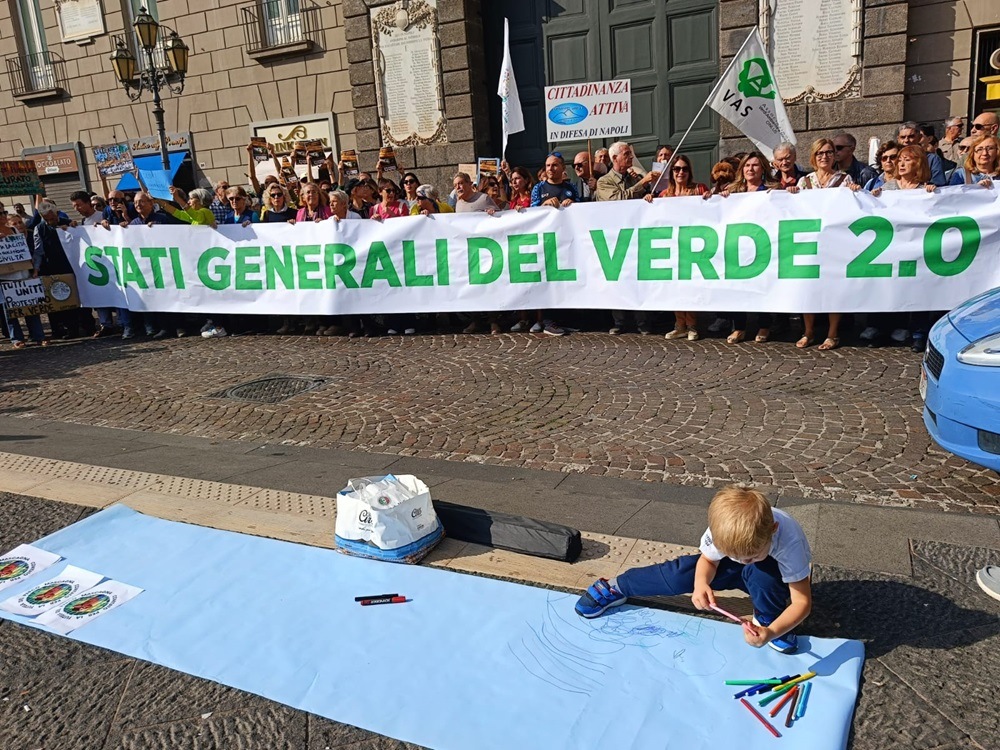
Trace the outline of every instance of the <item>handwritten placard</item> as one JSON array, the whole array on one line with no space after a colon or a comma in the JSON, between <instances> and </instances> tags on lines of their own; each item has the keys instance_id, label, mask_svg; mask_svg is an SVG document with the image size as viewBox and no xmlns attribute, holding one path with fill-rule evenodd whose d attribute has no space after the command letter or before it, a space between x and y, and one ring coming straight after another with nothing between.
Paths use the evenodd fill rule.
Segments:
<instances>
[{"instance_id":1,"label":"handwritten placard","mask_svg":"<svg viewBox=\"0 0 1000 750\"><path fill-rule=\"evenodd\" d=\"M32 265L30 252L25 235L19 233L10 236L0 237L0 274L32 269Z\"/></svg>"},{"instance_id":2,"label":"handwritten placard","mask_svg":"<svg viewBox=\"0 0 1000 750\"><path fill-rule=\"evenodd\" d=\"M44 195L44 188L37 173L35 162L31 160L13 160L9 161L0 161L0 196L20 196L40 194Z\"/></svg>"}]
</instances>

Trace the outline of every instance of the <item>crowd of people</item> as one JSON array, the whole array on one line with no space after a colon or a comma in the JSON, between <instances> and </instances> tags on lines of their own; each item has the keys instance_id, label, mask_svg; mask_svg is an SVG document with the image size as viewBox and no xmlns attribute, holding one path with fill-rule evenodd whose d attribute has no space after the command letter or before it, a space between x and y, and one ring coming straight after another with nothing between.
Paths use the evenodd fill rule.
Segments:
<instances>
[{"instance_id":1,"label":"crowd of people","mask_svg":"<svg viewBox=\"0 0 1000 750\"><path fill-rule=\"evenodd\" d=\"M18 203L10 214L1 206L0 233L26 233L32 253L33 276L72 272L56 228L68 225L134 226L179 223L210 226L279 222L367 220L384 221L407 215L521 210L536 206L558 208L586 201L658 200L680 196L727 197L735 193L782 190L788 192L835 188L870 191L876 197L886 190L933 190L948 185L977 185L989 189L1000 176L1000 120L994 112L976 116L966 137L963 118L950 118L944 122L944 138L937 138L934 127L906 121L897 130L896 137L881 144L873 166L855 159L856 138L845 132L813 141L808 152L808 167L801 165L796 147L788 142L776 147L770 160L756 150L722 158L700 182L691 159L667 145L658 148L652 170L640 170L628 142L576 154L568 166L561 152L551 152L538 172L503 162L498 175L483 175L477 184L469 173L456 172L447 192L421 181L413 171L386 172L381 161L375 173L365 172L339 183L346 166L328 157L314 176L311 164L302 180L283 171L258 182L249 146L250 189L221 180L209 189L171 190L174 201L156 201L145 191L129 195L104 185L106 198L79 190L70 197L76 219L38 195L31 215ZM509 311L453 316L394 315L349 317L213 315L210 320L175 314L138 314L125 309L98 309L96 323L91 310L72 310L48 315L53 338L118 335L130 340L140 329L156 339L196 331L207 339L235 333L262 333L364 336L402 334L453 326L467 333L521 331L559 336L577 328L557 325L547 310ZM943 312L867 314L857 327L862 345L909 345L916 353L924 350L929 327ZM705 329L736 345L748 339L750 315L742 311L707 314L676 310L666 339L698 340ZM802 320L796 347L838 348L843 315L830 312L824 332L818 335L817 316L804 310L799 317L758 313L750 340L763 345L779 325L791 330L793 318ZM633 325L640 334L651 334L659 316L642 311L611 310L609 333L615 336ZM30 340L46 346L48 340L39 316L28 316L25 322ZM10 318L6 323L12 344L21 349L27 344L19 320ZM577 318L599 328L584 312ZM698 320L714 319L704 330Z\"/></svg>"}]
</instances>

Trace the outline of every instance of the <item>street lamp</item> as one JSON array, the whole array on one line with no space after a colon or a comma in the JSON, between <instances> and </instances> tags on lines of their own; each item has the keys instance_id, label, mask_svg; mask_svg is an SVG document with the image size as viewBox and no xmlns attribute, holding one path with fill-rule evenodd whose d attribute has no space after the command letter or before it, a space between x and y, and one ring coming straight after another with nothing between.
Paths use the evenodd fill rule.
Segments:
<instances>
[{"instance_id":1,"label":"street lamp","mask_svg":"<svg viewBox=\"0 0 1000 750\"><path fill-rule=\"evenodd\" d=\"M189 48L172 29L162 45L169 65L166 70L157 67L154 56L161 26L143 6L133 24L140 45L145 52L146 66L140 69L139 63L122 37L117 40L117 45L110 58L117 77L131 101L137 101L145 90L152 94L154 106L153 113L157 125L162 163L164 170L170 169L165 129L164 112L160 95L161 88L166 87L176 95L182 93L188 66ZM176 85L169 80L172 74L178 81Z\"/></svg>"}]
</instances>

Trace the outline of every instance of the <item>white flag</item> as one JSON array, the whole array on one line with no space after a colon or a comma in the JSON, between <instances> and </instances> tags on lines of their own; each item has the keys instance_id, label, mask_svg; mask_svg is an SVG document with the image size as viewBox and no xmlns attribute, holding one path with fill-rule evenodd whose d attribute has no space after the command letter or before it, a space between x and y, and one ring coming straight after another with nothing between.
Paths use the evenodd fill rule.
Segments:
<instances>
[{"instance_id":1,"label":"white flag","mask_svg":"<svg viewBox=\"0 0 1000 750\"><path fill-rule=\"evenodd\" d=\"M780 142L787 141L795 145L796 140L774 77L773 66L764 48L758 29L755 27L709 96L707 104L735 126L754 143L769 160L773 158L773 150Z\"/></svg>"},{"instance_id":2,"label":"white flag","mask_svg":"<svg viewBox=\"0 0 1000 750\"><path fill-rule=\"evenodd\" d=\"M524 131L525 129L521 107L510 54L508 21L505 17L504 55L499 80L498 95L502 101L503 145L501 155L504 158L509 135Z\"/></svg>"}]
</instances>

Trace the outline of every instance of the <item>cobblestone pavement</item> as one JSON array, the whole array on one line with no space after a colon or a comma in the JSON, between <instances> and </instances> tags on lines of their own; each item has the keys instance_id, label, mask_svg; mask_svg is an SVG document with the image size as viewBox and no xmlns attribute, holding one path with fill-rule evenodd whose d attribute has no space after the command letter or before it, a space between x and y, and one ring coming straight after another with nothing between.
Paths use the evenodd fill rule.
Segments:
<instances>
[{"instance_id":1,"label":"cobblestone pavement","mask_svg":"<svg viewBox=\"0 0 1000 750\"><path fill-rule=\"evenodd\" d=\"M931 442L923 426L917 389L920 358L907 350L842 348L832 352L800 351L787 343L726 345L723 341L667 342L664 338L583 333L561 338L520 334L361 339L273 336L152 342L88 341L18 352L0 351L0 413L195 436L330 447L704 486L740 481L810 498L986 513L1000 513L1000 485L997 475L945 453ZM209 395L229 386L274 373L323 376L331 380L320 388L271 405L224 400Z\"/></svg>"}]
</instances>

